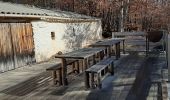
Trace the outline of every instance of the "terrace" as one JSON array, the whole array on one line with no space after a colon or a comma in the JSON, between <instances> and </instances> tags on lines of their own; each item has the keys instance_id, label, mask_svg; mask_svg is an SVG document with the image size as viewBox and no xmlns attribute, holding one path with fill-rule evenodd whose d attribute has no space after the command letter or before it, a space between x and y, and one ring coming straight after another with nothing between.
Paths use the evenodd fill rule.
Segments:
<instances>
[{"instance_id":1,"label":"terrace","mask_svg":"<svg viewBox=\"0 0 170 100\"><path fill-rule=\"evenodd\" d=\"M66 77L68 82L68 86L64 84L59 86L53 83L53 79L50 72L45 69L50 67L49 66L60 62L60 58L54 58L46 62L41 63L37 64L33 64L0 74L0 98L3 100L63 100L168 100L168 85L166 82L168 78L168 71L166 58L166 54L162 47L160 49L160 45L162 45L162 42L156 43L149 43L145 36L137 35L137 36L133 34L132 36L128 35L124 42L125 49L125 53L121 50L119 58L118 48L114 49L115 54L106 54L105 57L114 57L114 75L108 75L102 82L102 88L86 88L84 83L85 79L84 78L85 74L83 68L80 68L80 73L71 73L70 67L67 68ZM56 57L67 56L69 54L64 54ZM112 50L107 49L107 53L111 53ZM71 56L73 57L77 57L77 53ZM86 53L89 55L93 51ZM122 44L119 48L123 48Z\"/></svg>"}]
</instances>

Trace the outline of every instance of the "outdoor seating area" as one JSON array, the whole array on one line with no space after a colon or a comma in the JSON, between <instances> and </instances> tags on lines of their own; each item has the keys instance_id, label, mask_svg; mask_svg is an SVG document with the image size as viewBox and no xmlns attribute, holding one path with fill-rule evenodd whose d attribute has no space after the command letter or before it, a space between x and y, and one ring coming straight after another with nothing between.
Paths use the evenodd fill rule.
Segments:
<instances>
[{"instance_id":1,"label":"outdoor seating area","mask_svg":"<svg viewBox=\"0 0 170 100\"><path fill-rule=\"evenodd\" d=\"M89 87L89 80L93 80L91 82L92 85L94 82L94 73L97 73L98 77L98 84L100 84L100 82L101 78L100 78L102 73L100 72L107 72L108 68L108 64L109 66L111 63L112 68L110 69L114 69L113 66L114 65L113 62L114 60L118 60L120 57L120 43L124 44L123 39L118 40L120 39L116 38L118 39L111 38L113 39L105 39L101 41L99 41L95 43L90 45L89 47L80 49L78 50L66 53L67 54L56 55L55 58L60 58L61 60L61 73L59 69L59 83L62 83L62 85L68 85L67 76L68 75L67 72L68 67L72 67L67 65L70 65L67 63L71 60L77 60L77 62L79 66L77 66L78 68L78 73L79 72L83 73L86 72L85 79L85 85L88 89ZM110 55L115 54L115 59ZM92 60L92 64L88 64L90 63L90 60ZM53 73L55 73L56 69L55 67L55 70L53 70ZM89 73L91 73L91 78L89 77ZM57 76L53 74L52 74L53 77ZM82 64L80 64L81 60L82 62ZM55 78L53 78L54 80L55 82ZM89 58L92 57L92 59ZM99 60L96 59L99 58ZM76 64L72 65L75 66L75 65ZM49 70L49 69L50 68L46 69ZM95 68L96 70L96 71L94 70ZM78 67L83 67L81 68ZM79 70L82 69L81 71ZM113 73L115 72L110 72ZM109 57L109 61L108 59ZM59 66L55 66L57 67ZM93 72L92 70L93 68ZM100 66L101 65L103 66ZM61 79L63 80L60 80Z\"/></svg>"},{"instance_id":2,"label":"outdoor seating area","mask_svg":"<svg viewBox=\"0 0 170 100\"><path fill-rule=\"evenodd\" d=\"M96 42L88 46L88 47L77 50L63 54L60 55L56 55L55 58L59 58L61 62L60 64L51 67L46 69L47 71L51 71L52 73L53 80L54 86L58 81L59 85L61 85L65 86L69 84L68 81L68 71L71 66L72 72L76 73L75 72L76 69L77 73L78 74L85 73L84 77L84 82L85 82L84 86L87 88L92 88L96 87L100 88L102 87L101 80L101 76L103 76L108 73L106 72L111 72L112 76L114 72L114 61L119 59L122 51L122 54L125 54L125 52L129 52L127 48L125 47L129 47L127 45L131 44L132 46L136 46L136 49L130 47L132 52L143 52L147 57L149 53L149 48L150 44L148 38L147 33L143 32L134 32L130 33L126 32L128 33L123 33L117 34L119 33L113 33L113 38L109 39L104 39ZM137 47L139 46L143 46L142 49L144 50L139 50L141 49ZM110 68L109 70L109 66L111 66ZM155 46L157 45L152 45ZM69 65L71 64L72 66Z\"/></svg>"},{"instance_id":3,"label":"outdoor seating area","mask_svg":"<svg viewBox=\"0 0 170 100\"><path fill-rule=\"evenodd\" d=\"M0 3L0 100L169 100L170 98L170 15L170 0L1 0Z\"/></svg>"},{"instance_id":4,"label":"outdoor seating area","mask_svg":"<svg viewBox=\"0 0 170 100\"><path fill-rule=\"evenodd\" d=\"M143 32L142 34L132 33L127 37L122 34L114 34L114 38L100 40L91 44L87 47L61 54L57 54L50 60L44 63L40 64L30 65L30 68L21 70L22 69L15 70L13 71L14 75L9 72L3 73L4 77L9 73L16 78L16 85L11 82L8 83L8 88L2 88L0 92L0 97L4 99L10 99L14 98L18 100L19 99L33 99L39 100L43 99L56 100L67 100L67 98L72 98L69 100L77 100L81 99L86 100L103 100L105 97L109 100L115 99L118 100L131 100L135 95L135 98L143 98L140 100L162 98L164 89L166 86L164 80L167 80L166 66L166 59L164 51L154 48L158 46L162 43L148 43L149 41L146 34ZM22 80L18 77L27 73L31 74L35 71L37 73L31 77L22 77ZM2 82L1 87L10 80L1 77ZM20 92L14 92L19 89L23 89L22 91L22 96ZM138 46L143 47L140 51ZM38 73L36 70L39 70L39 75ZM21 75L18 75L19 71ZM137 49L133 48L136 47Z\"/></svg>"}]
</instances>

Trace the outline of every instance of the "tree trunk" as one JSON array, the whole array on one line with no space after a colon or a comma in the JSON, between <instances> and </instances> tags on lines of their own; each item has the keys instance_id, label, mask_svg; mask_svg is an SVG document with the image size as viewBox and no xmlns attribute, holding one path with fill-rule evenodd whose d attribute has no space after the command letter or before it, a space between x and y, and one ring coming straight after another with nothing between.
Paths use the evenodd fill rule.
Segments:
<instances>
[{"instance_id":1,"label":"tree trunk","mask_svg":"<svg viewBox=\"0 0 170 100\"><path fill-rule=\"evenodd\" d=\"M126 26L127 20L128 18L128 14L129 10L130 0L128 0L125 2L127 3L123 5L125 5L124 10L124 20L123 18L124 22L124 29Z\"/></svg>"},{"instance_id":2,"label":"tree trunk","mask_svg":"<svg viewBox=\"0 0 170 100\"><path fill-rule=\"evenodd\" d=\"M120 15L119 20L119 30L120 32L124 32L124 24L123 26L124 22L124 19L123 21L124 17L124 1L122 0L121 3Z\"/></svg>"}]
</instances>

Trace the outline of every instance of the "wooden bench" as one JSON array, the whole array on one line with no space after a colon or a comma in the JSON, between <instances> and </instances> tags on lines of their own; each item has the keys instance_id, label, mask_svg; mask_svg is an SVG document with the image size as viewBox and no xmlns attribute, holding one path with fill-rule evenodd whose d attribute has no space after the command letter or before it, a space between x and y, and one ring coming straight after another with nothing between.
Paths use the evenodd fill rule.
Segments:
<instances>
[{"instance_id":1,"label":"wooden bench","mask_svg":"<svg viewBox=\"0 0 170 100\"><path fill-rule=\"evenodd\" d=\"M61 63L57 63L59 64L55 64L46 69L46 71L51 71L52 72L53 84L57 84L58 83L60 85L62 85L62 70L61 72L62 67ZM75 63L77 63L77 70L76 70L78 74L79 72L79 64L78 60L68 60L67 63L67 65L72 65L73 69L72 67L72 70L75 71Z\"/></svg>"},{"instance_id":2,"label":"wooden bench","mask_svg":"<svg viewBox=\"0 0 170 100\"><path fill-rule=\"evenodd\" d=\"M112 58L108 58L106 59L105 59L96 64L89 68L85 71L85 84L86 88L96 88L94 87L102 88L102 84L101 83L102 79L104 79L108 72L110 72L112 76L114 73L114 59ZM109 67L110 65L110 69L109 71ZM88 80L92 79L91 80L91 81ZM91 79L90 77L91 75Z\"/></svg>"}]
</instances>

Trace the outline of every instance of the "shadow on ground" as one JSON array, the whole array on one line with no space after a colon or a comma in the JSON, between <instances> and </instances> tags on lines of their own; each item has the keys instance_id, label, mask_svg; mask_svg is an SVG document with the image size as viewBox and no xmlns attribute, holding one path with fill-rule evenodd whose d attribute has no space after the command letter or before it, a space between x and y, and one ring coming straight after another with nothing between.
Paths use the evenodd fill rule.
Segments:
<instances>
[{"instance_id":1,"label":"shadow on ground","mask_svg":"<svg viewBox=\"0 0 170 100\"><path fill-rule=\"evenodd\" d=\"M6 96L11 96L10 100L16 99L16 100L20 97L24 97L21 99L29 99L27 98L34 100L68 100L146 100L149 94L150 90L153 85L159 87L160 85L159 79L161 79L160 69L162 68L158 62L159 62L159 53L155 52L151 53L149 57L142 56L137 53L131 51L130 55L124 57L117 62L115 69L115 74L116 75L107 77L103 82L103 87L101 90L97 89L93 90L85 89L84 84L84 79L83 74L79 75L75 77L75 80L71 81L69 85L64 87L63 86L57 87L51 84L52 79L50 73L44 72L23 82L8 88L4 90L0 91L0 94L5 94L4 98L9 98ZM158 100L159 100L160 95L157 96ZM11 97L13 96L17 97L15 98ZM158 91L159 93L159 89L158 87Z\"/></svg>"}]
</instances>

